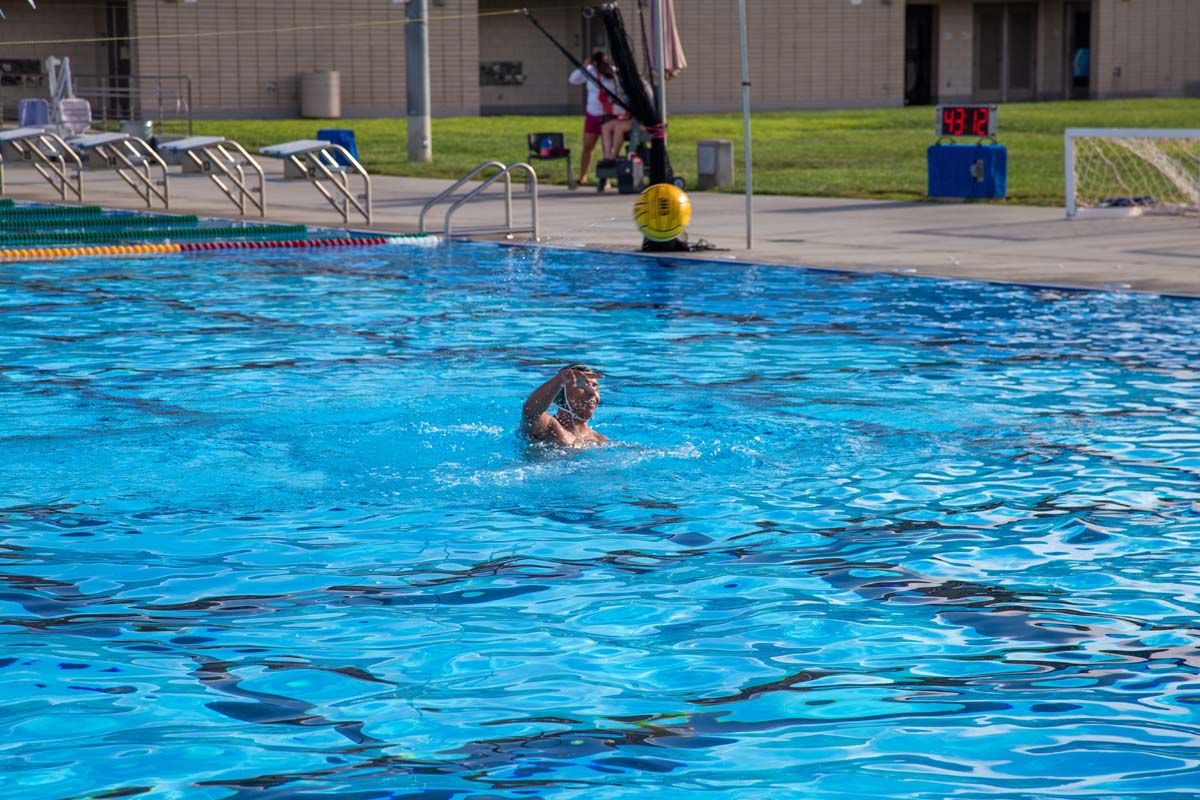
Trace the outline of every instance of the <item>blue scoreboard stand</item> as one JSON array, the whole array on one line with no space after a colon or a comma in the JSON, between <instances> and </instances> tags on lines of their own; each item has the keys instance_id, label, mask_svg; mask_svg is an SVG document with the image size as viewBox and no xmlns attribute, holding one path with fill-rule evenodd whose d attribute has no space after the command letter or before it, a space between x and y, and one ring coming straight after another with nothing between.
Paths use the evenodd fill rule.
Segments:
<instances>
[{"instance_id":1,"label":"blue scoreboard stand","mask_svg":"<svg viewBox=\"0 0 1200 800\"><path fill-rule=\"evenodd\" d=\"M931 197L948 197L978 199L996 199L1005 197L1007 188L1007 150L1002 144L959 144L933 144L927 151L928 179L927 195Z\"/></svg>"}]
</instances>

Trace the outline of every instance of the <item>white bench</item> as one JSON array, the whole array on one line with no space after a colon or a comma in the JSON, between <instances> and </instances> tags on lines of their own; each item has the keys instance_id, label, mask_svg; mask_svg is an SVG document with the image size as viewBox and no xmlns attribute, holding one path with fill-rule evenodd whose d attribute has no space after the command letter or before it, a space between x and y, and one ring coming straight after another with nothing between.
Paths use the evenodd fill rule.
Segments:
<instances>
[{"instance_id":1,"label":"white bench","mask_svg":"<svg viewBox=\"0 0 1200 800\"><path fill-rule=\"evenodd\" d=\"M31 127L22 127L10 130L0 131L0 141L9 142L28 138L48 133L47 128L33 126Z\"/></svg>"},{"instance_id":2,"label":"white bench","mask_svg":"<svg viewBox=\"0 0 1200 800\"><path fill-rule=\"evenodd\" d=\"M4 193L4 164L6 160L17 160L29 163L59 194L65 201L69 192L81 203L83 199L82 172L84 166L78 155L56 132L40 127L25 127L0 132L0 194Z\"/></svg>"},{"instance_id":3,"label":"white bench","mask_svg":"<svg viewBox=\"0 0 1200 800\"><path fill-rule=\"evenodd\" d=\"M284 180L308 180L342 216L344 225L349 225L350 209L355 208L370 225L372 219L371 183L369 175L357 160L342 146L320 140L298 140L259 148L261 154L284 161ZM362 180L364 191L358 194L351 190L350 175L356 175Z\"/></svg>"},{"instance_id":4,"label":"white bench","mask_svg":"<svg viewBox=\"0 0 1200 800\"><path fill-rule=\"evenodd\" d=\"M260 216L265 216L265 174L258 162L238 143L219 136L192 136L159 144L159 150L177 157L185 173L207 175L238 208L241 214L245 216L247 199L258 211ZM257 177L257 185L252 187L247 183L246 174L247 166Z\"/></svg>"},{"instance_id":5,"label":"white bench","mask_svg":"<svg viewBox=\"0 0 1200 800\"><path fill-rule=\"evenodd\" d=\"M154 149L145 141L128 133L95 133L72 138L66 144L86 157L91 167L111 169L120 177L152 208L154 198L160 199L164 208L169 208L169 187L166 164ZM156 180L155 175L156 169L160 177Z\"/></svg>"}]
</instances>

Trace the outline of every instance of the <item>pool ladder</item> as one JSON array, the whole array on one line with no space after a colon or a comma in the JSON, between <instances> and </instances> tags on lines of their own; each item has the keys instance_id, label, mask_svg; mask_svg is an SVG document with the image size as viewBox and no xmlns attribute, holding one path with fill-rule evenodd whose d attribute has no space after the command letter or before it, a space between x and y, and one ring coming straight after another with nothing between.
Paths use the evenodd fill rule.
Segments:
<instances>
[{"instance_id":1,"label":"pool ladder","mask_svg":"<svg viewBox=\"0 0 1200 800\"><path fill-rule=\"evenodd\" d=\"M423 206L418 217L418 233L426 234L425 217L431 208L452 195L469 180L490 168L499 170L467 193L454 201L447 210L444 219L442 235L449 241L453 236L452 218L455 211L478 195L494 182L503 177L505 186L505 227L479 228L469 229L460 233L480 234L503 233L509 239L516 233L530 232L534 241L540 241L540 223L538 207L538 186L536 172L527 162L516 162L506 165L498 161L488 161L479 165ZM518 228L513 226L511 173L515 170L525 170L531 206L531 226Z\"/></svg>"}]
</instances>

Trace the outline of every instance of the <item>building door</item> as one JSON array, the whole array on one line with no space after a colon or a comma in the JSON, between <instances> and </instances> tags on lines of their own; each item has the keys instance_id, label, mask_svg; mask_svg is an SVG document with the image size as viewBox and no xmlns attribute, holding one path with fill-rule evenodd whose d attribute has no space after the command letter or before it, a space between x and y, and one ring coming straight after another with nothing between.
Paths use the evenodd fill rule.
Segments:
<instances>
[{"instance_id":1,"label":"building door","mask_svg":"<svg viewBox=\"0 0 1200 800\"><path fill-rule=\"evenodd\" d=\"M132 58L128 0L110 0L106 4L106 15L108 47L107 115L120 120L130 119L132 115L132 97L130 77L132 73Z\"/></svg>"},{"instance_id":2,"label":"building door","mask_svg":"<svg viewBox=\"0 0 1200 800\"><path fill-rule=\"evenodd\" d=\"M935 6L929 5L908 5L906 10L905 59L905 105L930 105L936 98L934 89L936 85L935 66L936 62L935 49L937 40Z\"/></svg>"},{"instance_id":3,"label":"building door","mask_svg":"<svg viewBox=\"0 0 1200 800\"><path fill-rule=\"evenodd\" d=\"M1031 100L1036 97L1037 51L1037 20L1038 6L1034 3L991 3L975 5L975 63L974 100L981 102L1009 102Z\"/></svg>"},{"instance_id":4,"label":"building door","mask_svg":"<svg viewBox=\"0 0 1200 800\"><path fill-rule=\"evenodd\" d=\"M1065 4L1065 48L1064 61L1066 65L1065 85L1067 89L1065 95L1067 99L1085 99L1091 97L1091 65L1092 61L1091 34L1091 0L1073 0Z\"/></svg>"}]
</instances>

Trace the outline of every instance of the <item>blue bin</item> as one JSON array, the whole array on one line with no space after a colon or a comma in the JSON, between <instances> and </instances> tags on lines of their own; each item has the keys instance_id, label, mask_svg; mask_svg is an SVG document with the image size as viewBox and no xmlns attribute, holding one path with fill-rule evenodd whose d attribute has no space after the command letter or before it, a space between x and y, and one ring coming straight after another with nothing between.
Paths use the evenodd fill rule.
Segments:
<instances>
[{"instance_id":1,"label":"blue bin","mask_svg":"<svg viewBox=\"0 0 1200 800\"><path fill-rule=\"evenodd\" d=\"M358 161L359 157L356 146L354 131L349 129L320 129L317 133L317 139L341 146ZM348 166L349 162L339 153L334 156L341 165Z\"/></svg>"},{"instance_id":2,"label":"blue bin","mask_svg":"<svg viewBox=\"0 0 1200 800\"><path fill-rule=\"evenodd\" d=\"M996 144L934 144L927 149L928 179L928 196L980 199L997 199L1006 197L1007 183L1007 152L1004 146Z\"/></svg>"},{"instance_id":3,"label":"blue bin","mask_svg":"<svg viewBox=\"0 0 1200 800\"><path fill-rule=\"evenodd\" d=\"M50 124L50 114L48 101L42 98L20 99L18 105L18 127L35 127L46 126Z\"/></svg>"}]
</instances>

